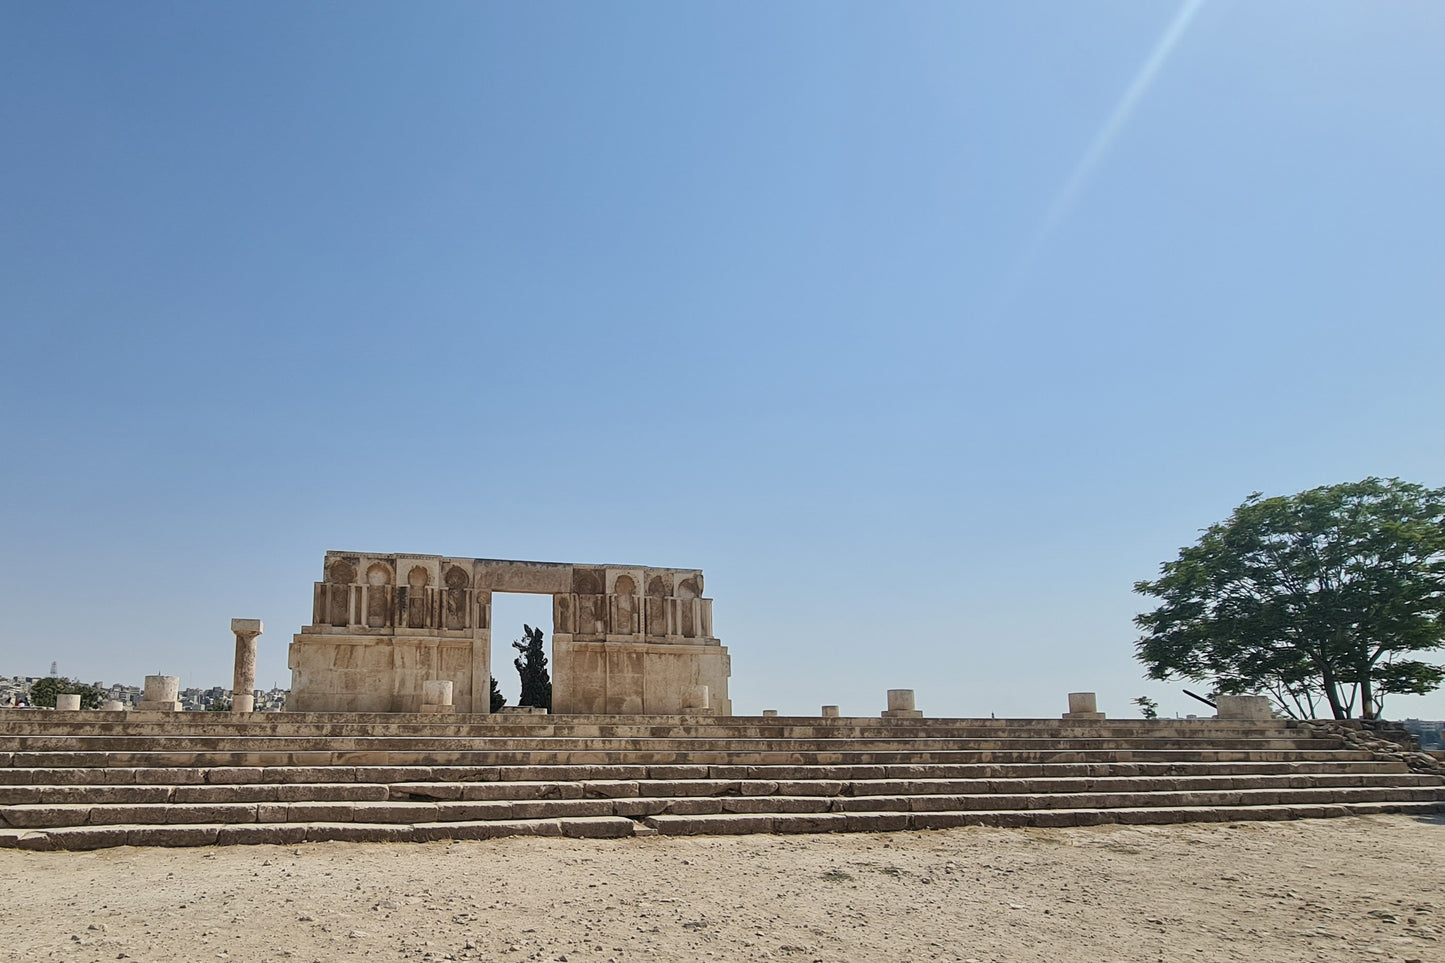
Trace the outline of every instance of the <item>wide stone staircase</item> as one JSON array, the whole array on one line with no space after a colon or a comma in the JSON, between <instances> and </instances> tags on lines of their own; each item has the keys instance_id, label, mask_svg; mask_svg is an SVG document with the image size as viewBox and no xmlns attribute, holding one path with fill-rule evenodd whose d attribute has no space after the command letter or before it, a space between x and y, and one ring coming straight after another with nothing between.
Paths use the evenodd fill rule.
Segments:
<instances>
[{"instance_id":1,"label":"wide stone staircase","mask_svg":"<svg viewBox=\"0 0 1445 963\"><path fill-rule=\"evenodd\" d=\"M114 713L0 710L0 846L33 849L92 849L112 846L480 839L519 834L588 837L648 835L916 830L972 825L1037 826L1251 820L1445 811L1445 780L1432 767L1407 765L1407 754L1382 752L1323 729L1281 721L1005 720L778 717L333 714Z\"/></svg>"}]
</instances>

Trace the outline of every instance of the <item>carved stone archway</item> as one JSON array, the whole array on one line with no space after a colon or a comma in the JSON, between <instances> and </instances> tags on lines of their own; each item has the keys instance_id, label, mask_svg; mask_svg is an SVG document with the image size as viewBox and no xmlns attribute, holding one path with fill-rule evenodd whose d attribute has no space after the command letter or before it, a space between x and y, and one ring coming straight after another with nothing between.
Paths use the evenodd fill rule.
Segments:
<instances>
[{"instance_id":1,"label":"carved stone archway","mask_svg":"<svg viewBox=\"0 0 1445 963\"><path fill-rule=\"evenodd\" d=\"M683 710L686 692L703 685L710 689L712 713L731 715L728 685L730 662L726 648L712 634L712 600L702 597L703 575L700 570L335 552L328 552L323 566L324 580L314 585L313 623L294 636L288 659L294 676L288 707L298 711L409 712L420 710L424 680L452 680L455 704L460 712L487 713L489 704L492 593L499 592L546 594L553 596L552 667L554 713L671 714Z\"/></svg>"}]
</instances>

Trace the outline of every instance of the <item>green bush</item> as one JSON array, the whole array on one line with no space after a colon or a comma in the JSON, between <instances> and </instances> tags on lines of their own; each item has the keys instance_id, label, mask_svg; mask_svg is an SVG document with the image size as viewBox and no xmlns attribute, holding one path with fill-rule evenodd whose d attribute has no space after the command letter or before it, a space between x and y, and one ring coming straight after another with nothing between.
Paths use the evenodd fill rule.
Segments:
<instances>
[{"instance_id":1,"label":"green bush","mask_svg":"<svg viewBox=\"0 0 1445 963\"><path fill-rule=\"evenodd\" d=\"M81 709L99 709L105 701L106 691L98 685L88 685L68 678L52 676L40 679L31 685L31 704L38 707L55 708L58 695L73 694L81 695Z\"/></svg>"}]
</instances>

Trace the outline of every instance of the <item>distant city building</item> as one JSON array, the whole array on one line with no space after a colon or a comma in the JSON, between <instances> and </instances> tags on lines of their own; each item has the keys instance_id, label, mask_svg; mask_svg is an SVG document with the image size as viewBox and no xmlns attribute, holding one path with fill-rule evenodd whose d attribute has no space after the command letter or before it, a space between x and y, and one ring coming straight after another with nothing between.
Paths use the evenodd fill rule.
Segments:
<instances>
[{"instance_id":1,"label":"distant city building","mask_svg":"<svg viewBox=\"0 0 1445 963\"><path fill-rule=\"evenodd\" d=\"M1405 719L1402 724L1403 728L1418 738L1422 749L1429 750L1440 750L1445 749L1445 721L1435 721L1415 719Z\"/></svg>"}]
</instances>

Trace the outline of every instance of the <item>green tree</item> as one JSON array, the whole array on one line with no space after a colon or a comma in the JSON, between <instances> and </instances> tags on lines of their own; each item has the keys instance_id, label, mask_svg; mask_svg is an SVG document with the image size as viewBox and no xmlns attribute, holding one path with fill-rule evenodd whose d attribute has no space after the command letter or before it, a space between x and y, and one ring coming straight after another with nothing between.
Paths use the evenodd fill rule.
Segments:
<instances>
[{"instance_id":1,"label":"green tree","mask_svg":"<svg viewBox=\"0 0 1445 963\"><path fill-rule=\"evenodd\" d=\"M490 678L490 711L495 713L505 706L506 698L500 690L496 679L494 676Z\"/></svg>"},{"instance_id":2,"label":"green tree","mask_svg":"<svg viewBox=\"0 0 1445 963\"><path fill-rule=\"evenodd\" d=\"M99 709L105 701L106 691L98 685L89 685L64 677L49 676L38 680L31 685L31 704L38 707L55 708L58 696L64 694L78 694L81 698L80 703L82 709Z\"/></svg>"},{"instance_id":3,"label":"green tree","mask_svg":"<svg viewBox=\"0 0 1445 963\"><path fill-rule=\"evenodd\" d=\"M1158 715L1158 705L1156 701L1146 696L1140 696L1131 701L1140 709L1142 717L1147 720L1157 719Z\"/></svg>"},{"instance_id":4,"label":"green tree","mask_svg":"<svg viewBox=\"0 0 1445 963\"><path fill-rule=\"evenodd\" d=\"M513 661L521 680L521 691L518 705L544 708L550 711L551 705L552 689L543 642L543 634L540 628L534 629L524 623L524 637L511 644L522 654Z\"/></svg>"},{"instance_id":5,"label":"green tree","mask_svg":"<svg viewBox=\"0 0 1445 963\"><path fill-rule=\"evenodd\" d=\"M1134 619L1145 635L1136 643L1136 656L1152 679L1180 678L1206 682L1221 694L1269 693L1288 715L1313 717L1321 701L1335 718L1376 717L1389 693L1425 694L1445 682L1445 669L1412 656L1441 648L1445 641L1445 490L1374 477L1278 497L1249 496L1225 521L1206 528L1196 544L1181 549L1177 560L1162 564L1159 578L1134 584L1135 592L1161 600L1159 607Z\"/></svg>"}]
</instances>

